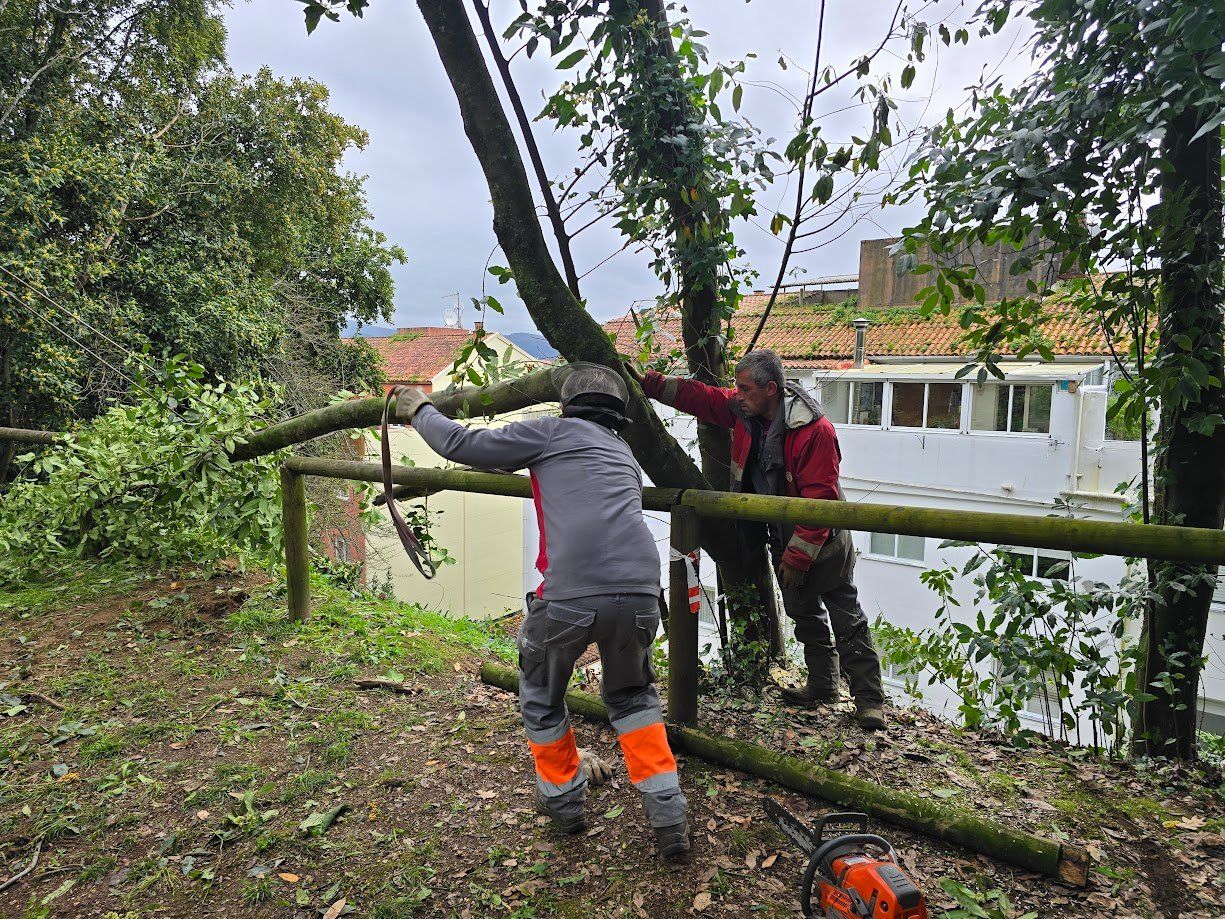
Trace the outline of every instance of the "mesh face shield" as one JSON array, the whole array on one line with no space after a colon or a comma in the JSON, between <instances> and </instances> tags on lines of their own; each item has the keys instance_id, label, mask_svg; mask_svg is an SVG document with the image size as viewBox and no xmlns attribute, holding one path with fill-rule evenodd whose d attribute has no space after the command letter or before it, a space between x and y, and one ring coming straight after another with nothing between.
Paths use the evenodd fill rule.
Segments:
<instances>
[{"instance_id":1,"label":"mesh face shield","mask_svg":"<svg viewBox=\"0 0 1225 919\"><path fill-rule=\"evenodd\" d=\"M610 369L601 365L581 362L566 365L558 369L558 391L561 404L564 408L577 396L585 394L598 394L612 397L618 400L623 408L628 404L628 389L620 376Z\"/></svg>"}]
</instances>

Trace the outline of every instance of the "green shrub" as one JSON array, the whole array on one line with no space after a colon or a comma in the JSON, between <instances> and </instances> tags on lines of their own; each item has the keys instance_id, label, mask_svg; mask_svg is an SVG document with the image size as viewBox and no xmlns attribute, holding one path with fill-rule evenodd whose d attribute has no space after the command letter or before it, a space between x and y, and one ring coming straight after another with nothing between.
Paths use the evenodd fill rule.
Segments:
<instances>
[{"instance_id":1,"label":"green shrub","mask_svg":"<svg viewBox=\"0 0 1225 919\"><path fill-rule=\"evenodd\" d=\"M277 460L272 456L239 463L230 462L228 454L267 412L270 400L255 385L205 381L203 368L180 357L171 357L157 376L137 374L129 402L114 406L70 436L67 442L29 459L26 476L11 485L0 503L0 584L36 579L67 558L81 557L161 567L185 564L204 565L245 550L265 556L280 540Z\"/></svg>"}]
</instances>

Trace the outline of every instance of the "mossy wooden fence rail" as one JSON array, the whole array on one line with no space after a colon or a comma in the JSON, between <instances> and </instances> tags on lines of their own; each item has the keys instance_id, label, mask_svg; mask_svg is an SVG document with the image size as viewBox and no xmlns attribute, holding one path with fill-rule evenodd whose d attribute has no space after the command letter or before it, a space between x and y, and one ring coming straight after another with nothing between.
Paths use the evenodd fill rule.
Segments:
<instances>
[{"instance_id":1,"label":"mossy wooden fence rail","mask_svg":"<svg viewBox=\"0 0 1225 919\"><path fill-rule=\"evenodd\" d=\"M645 488L644 508L671 514L671 545L679 558L698 548L700 517L787 523L1139 558L1153 558L1199 565L1225 565L1225 532L1205 529L1008 514L982 513L669 488ZM1041 857L1021 858L1033 845L1017 846L1008 831L966 834L963 822L898 817L899 797L879 788L887 805L875 806L863 789L833 795L824 770L799 777L789 763L781 770L795 780L782 783L859 807L997 857L1083 885L1088 874L1084 851L1051 842ZM684 735L683 726L696 722L698 697L698 621L688 611L688 583L685 562L672 562L669 574L669 663L668 710L679 740L697 754L746 770L752 765L738 747L734 756L700 734ZM289 611L294 618L305 618L310 609L308 528L304 475L381 483L381 468L373 463L289 455L282 463L282 490ZM374 424L383 400L369 399L340 404L263 430L233 452L235 459L252 458L337 430ZM447 490L530 499L531 484L526 476L456 470L398 467L391 474L402 495L425 495ZM503 398L493 399L498 411L542 400L549 392L543 376L508 386ZM45 446L60 443L64 435L0 427L0 439ZM463 393L446 396L448 415L469 410L477 401Z\"/></svg>"}]
</instances>

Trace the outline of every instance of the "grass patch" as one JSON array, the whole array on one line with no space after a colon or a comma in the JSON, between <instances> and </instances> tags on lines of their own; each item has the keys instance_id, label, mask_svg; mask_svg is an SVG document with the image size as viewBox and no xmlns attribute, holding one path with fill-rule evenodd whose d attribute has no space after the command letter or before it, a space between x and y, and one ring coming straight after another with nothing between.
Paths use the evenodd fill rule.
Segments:
<instances>
[{"instance_id":1,"label":"grass patch","mask_svg":"<svg viewBox=\"0 0 1225 919\"><path fill-rule=\"evenodd\" d=\"M282 597L273 593L250 600L229 617L228 626L237 634L257 643L299 644L329 653L331 665L312 664L311 670L327 672L330 679L337 682L349 679L356 673L368 669L430 674L444 671L455 662L475 653L506 655L513 646L511 639L494 626L463 618L455 618L398 601L358 596L317 576L312 578L312 592L317 604L305 624L289 622Z\"/></svg>"}]
</instances>

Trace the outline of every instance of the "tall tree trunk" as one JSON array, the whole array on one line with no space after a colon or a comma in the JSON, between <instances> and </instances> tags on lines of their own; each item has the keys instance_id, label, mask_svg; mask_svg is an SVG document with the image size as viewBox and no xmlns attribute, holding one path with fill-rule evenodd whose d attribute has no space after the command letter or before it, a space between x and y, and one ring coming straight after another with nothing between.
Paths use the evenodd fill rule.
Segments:
<instances>
[{"instance_id":1,"label":"tall tree trunk","mask_svg":"<svg viewBox=\"0 0 1225 919\"><path fill-rule=\"evenodd\" d=\"M523 160L462 0L418 0L418 4L458 101L465 132L483 170L491 194L494 230L512 271L518 292L539 330L568 361L583 360L602 364L622 372L619 358L609 338L572 293L555 264L545 242ZM707 489L711 484L663 425L637 387L631 383L630 425L624 435L648 476L657 486ZM765 591L762 574L769 575L761 559L745 556L735 526L725 521L703 520L701 528L702 546L726 572L731 583L749 583L773 611L773 586ZM761 623L750 623L750 636L760 637Z\"/></svg>"},{"instance_id":2,"label":"tall tree trunk","mask_svg":"<svg viewBox=\"0 0 1225 919\"><path fill-rule=\"evenodd\" d=\"M704 245L704 237L717 237L726 218L721 202L714 197L705 174L689 174L676 146L661 145L668 163L663 172L672 185L668 200L680 263L681 334L690 375L699 382L722 387L728 384L727 350L719 336L725 312L720 306L718 280L706 258L685 258L684 252ZM772 656L783 650L775 588L764 543L741 540L740 551L718 563L731 595L736 598L732 615L745 625L747 642L766 643ZM627 31L639 28L635 23L640 12L645 12L657 26L642 52L660 69L675 76L675 86L682 85L665 4L660 0L621 0L612 7ZM719 426L699 421L696 437L705 477L717 491L730 487L730 432ZM659 132L660 136L691 135L688 126L696 118L691 101L683 92L676 92L659 109ZM628 54L636 39L629 31L620 51ZM711 223L710 234L702 234L702 224ZM656 70L649 65L641 70L648 75Z\"/></svg>"},{"instance_id":3,"label":"tall tree trunk","mask_svg":"<svg viewBox=\"0 0 1225 919\"><path fill-rule=\"evenodd\" d=\"M1197 361L1213 379L1184 400L1167 391L1162 403L1156 466L1155 523L1219 529L1225 524L1225 425L1217 424L1208 435L1188 427L1189 420L1217 414L1225 418L1225 365L1221 291L1222 277L1222 179L1220 130L1214 128L1192 143L1191 139L1214 112L1187 110L1174 117L1163 142L1163 156L1168 162L1162 185L1163 230L1158 360L1172 364ZM1138 753L1190 759L1194 757L1201 664L1215 572L1206 567L1149 562L1157 596L1146 611L1139 661L1140 686L1156 698L1138 705L1134 744ZM1162 674L1183 675L1170 685Z\"/></svg>"}]
</instances>

